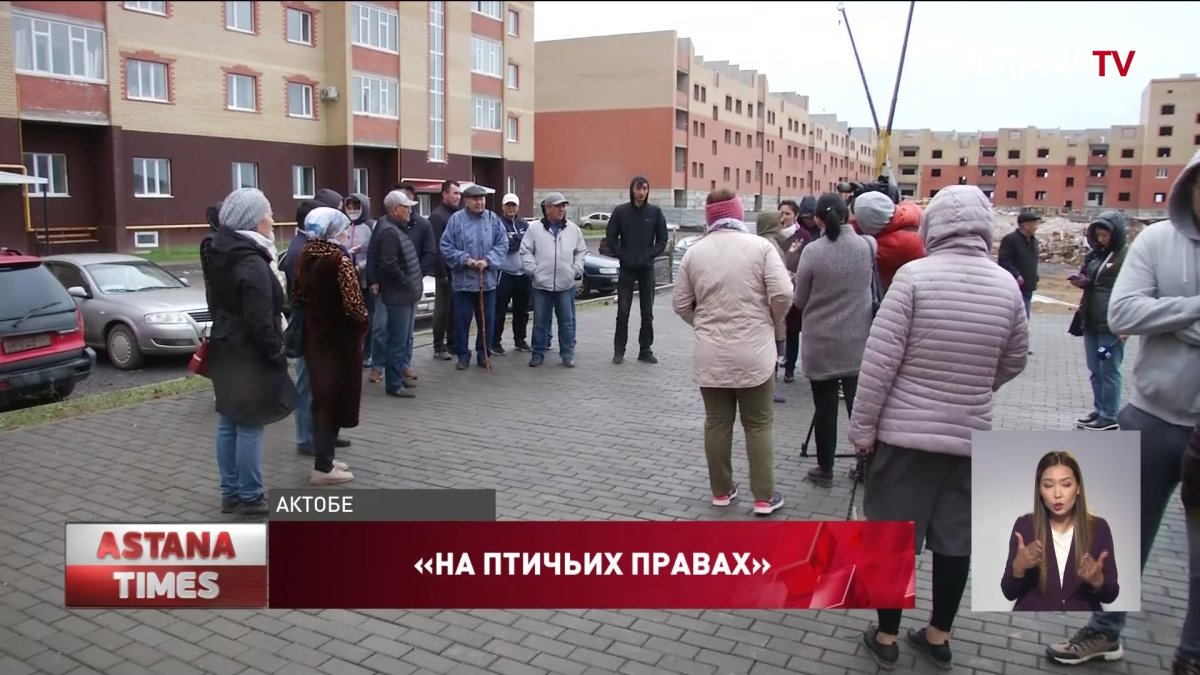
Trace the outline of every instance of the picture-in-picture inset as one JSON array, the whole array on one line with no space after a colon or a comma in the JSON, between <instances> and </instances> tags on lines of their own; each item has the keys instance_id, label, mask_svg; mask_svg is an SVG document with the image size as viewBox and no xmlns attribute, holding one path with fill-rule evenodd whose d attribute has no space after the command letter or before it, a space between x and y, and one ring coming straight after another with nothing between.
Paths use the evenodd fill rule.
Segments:
<instances>
[{"instance_id":1,"label":"picture-in-picture inset","mask_svg":"<svg viewBox=\"0 0 1200 675\"><path fill-rule=\"evenodd\" d=\"M972 451L972 611L1140 611L1140 448L1138 432L1045 431L1005 432L974 432Z\"/></svg>"}]
</instances>

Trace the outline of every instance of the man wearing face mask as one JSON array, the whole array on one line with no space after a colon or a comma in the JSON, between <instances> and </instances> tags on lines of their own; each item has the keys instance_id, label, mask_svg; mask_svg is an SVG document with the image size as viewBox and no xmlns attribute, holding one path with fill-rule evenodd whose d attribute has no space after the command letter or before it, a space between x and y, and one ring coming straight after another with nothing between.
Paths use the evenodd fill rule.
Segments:
<instances>
[{"instance_id":1,"label":"man wearing face mask","mask_svg":"<svg viewBox=\"0 0 1200 675\"><path fill-rule=\"evenodd\" d=\"M368 293L365 273L367 258L368 246L376 221L370 217L370 199L362 193L353 193L346 198L344 211L351 223L349 228L347 244L349 253L354 261L369 318L368 326L372 325L376 313L375 298ZM364 367L371 365L372 330L368 330L364 342Z\"/></svg>"}]
</instances>

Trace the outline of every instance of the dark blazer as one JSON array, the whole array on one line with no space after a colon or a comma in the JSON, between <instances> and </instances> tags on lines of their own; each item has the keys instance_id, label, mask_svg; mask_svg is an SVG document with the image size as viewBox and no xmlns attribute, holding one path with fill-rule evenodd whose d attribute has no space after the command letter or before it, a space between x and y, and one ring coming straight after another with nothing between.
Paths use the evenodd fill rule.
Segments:
<instances>
[{"instance_id":1,"label":"dark blazer","mask_svg":"<svg viewBox=\"0 0 1200 675\"><path fill-rule=\"evenodd\" d=\"M1012 576L1012 565L1017 552L1017 541L1015 533L1020 533L1027 545L1034 541L1033 514L1027 514L1017 518L1009 537L1009 553L1001 583L1001 589L1007 599L1017 601L1012 611L1101 611L1101 603L1108 604L1114 602L1120 593L1112 534L1108 523L1102 518L1093 516L1093 529L1090 555L1097 559L1104 550L1109 552L1103 563L1103 585L1097 590L1076 576L1079 556L1073 540L1064 578L1060 582L1056 555L1052 539L1044 543L1048 575L1045 594L1040 590L1037 568L1027 571L1024 577L1018 579Z\"/></svg>"},{"instance_id":2,"label":"dark blazer","mask_svg":"<svg viewBox=\"0 0 1200 675\"><path fill-rule=\"evenodd\" d=\"M217 412L240 425L264 426L287 417L296 407L297 392L288 370L281 319L285 301L284 292L270 266L270 255L251 240L223 227L212 238L200 260L213 321L208 352L210 378L213 382Z\"/></svg>"},{"instance_id":3,"label":"dark blazer","mask_svg":"<svg viewBox=\"0 0 1200 675\"><path fill-rule=\"evenodd\" d=\"M304 308L304 357L310 377L312 396L312 411L319 424L326 427L346 428L358 426L362 383L361 378L363 342L368 323L368 316L354 263L338 245L326 241L310 240L302 250L292 295L293 303Z\"/></svg>"},{"instance_id":4,"label":"dark blazer","mask_svg":"<svg viewBox=\"0 0 1200 675\"><path fill-rule=\"evenodd\" d=\"M1028 294L1037 290L1039 278L1040 247L1037 239L1027 237L1018 229L1006 235L1001 239L997 261L1000 266L1010 272L1014 278L1019 276L1023 278L1024 283L1021 287L1022 292Z\"/></svg>"}]
</instances>

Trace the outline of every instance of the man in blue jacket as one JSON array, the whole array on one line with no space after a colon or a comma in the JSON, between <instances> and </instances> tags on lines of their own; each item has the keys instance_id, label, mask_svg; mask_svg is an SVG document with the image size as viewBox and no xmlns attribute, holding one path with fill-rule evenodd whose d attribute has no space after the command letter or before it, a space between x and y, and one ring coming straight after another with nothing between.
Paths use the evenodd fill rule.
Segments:
<instances>
[{"instance_id":1,"label":"man in blue jacket","mask_svg":"<svg viewBox=\"0 0 1200 675\"><path fill-rule=\"evenodd\" d=\"M461 193L467 208L456 212L450 217L440 241L440 251L451 273L453 324L458 371L468 369L470 362L468 339L473 315L478 329L476 344L477 365L486 366L489 362L491 334L495 325L495 298L500 266L504 264L508 248L508 238L503 224L495 213L486 209L485 199L487 192L482 186L472 185Z\"/></svg>"},{"instance_id":2,"label":"man in blue jacket","mask_svg":"<svg viewBox=\"0 0 1200 675\"><path fill-rule=\"evenodd\" d=\"M519 216L520 199L517 195L510 193L504 196L501 205L501 221L505 228L508 241L508 252L504 263L501 267L497 290L495 335L489 335L493 354L502 355L506 353L501 344L506 321L507 309L511 300L513 319L513 334L515 350L528 353L531 349L526 339L531 298L531 277L523 271L520 253L521 244L529 223Z\"/></svg>"}]
</instances>

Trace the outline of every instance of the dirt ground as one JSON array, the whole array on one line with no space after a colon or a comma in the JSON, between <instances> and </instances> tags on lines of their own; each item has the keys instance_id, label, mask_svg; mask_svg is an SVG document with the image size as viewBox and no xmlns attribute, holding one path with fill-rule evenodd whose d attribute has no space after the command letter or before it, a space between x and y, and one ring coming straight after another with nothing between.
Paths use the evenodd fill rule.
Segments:
<instances>
[{"instance_id":1,"label":"dirt ground","mask_svg":"<svg viewBox=\"0 0 1200 675\"><path fill-rule=\"evenodd\" d=\"M1081 291L1067 282L1067 277L1078 270L1070 266L1043 263L1040 268L1040 279L1035 295L1039 295L1069 303L1070 306L1047 303L1034 303L1033 312L1047 314L1073 314L1081 296Z\"/></svg>"}]
</instances>

